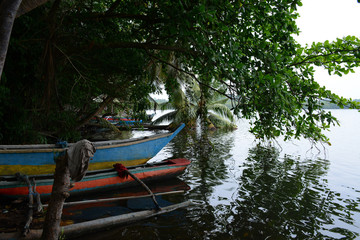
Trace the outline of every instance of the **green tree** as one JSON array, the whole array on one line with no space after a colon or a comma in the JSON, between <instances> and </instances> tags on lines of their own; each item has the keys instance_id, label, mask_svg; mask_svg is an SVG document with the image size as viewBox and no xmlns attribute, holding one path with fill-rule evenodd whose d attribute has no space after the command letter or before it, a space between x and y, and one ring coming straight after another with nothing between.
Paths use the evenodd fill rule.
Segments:
<instances>
[{"instance_id":1,"label":"green tree","mask_svg":"<svg viewBox=\"0 0 360 240\"><path fill-rule=\"evenodd\" d=\"M323 88L315 81L313 66L324 66L332 74L346 74L359 65L359 39L355 37L346 37L333 42L318 43L302 48L292 37L300 32L295 22L298 15L297 8L301 4L301 0L269 1L257 1L253 0L171 1L110 0L90 1L55 0L51 1L16 19L0 86L0 114L2 142L26 142L39 140L37 133L70 139L79 137L76 130L116 98L133 104L135 113L146 107L148 93L159 91L153 72L154 66L168 67L191 76L199 83L205 100L213 92L218 92L232 100L234 113L243 118L251 119L252 125L251 130L257 137L270 139L282 135L287 139L304 137L319 141L328 141L323 132L338 121L330 113L322 109L320 99L326 99L340 106L348 105L358 109L358 104L338 96ZM176 79L170 76L165 81L168 90L175 85ZM100 95L103 102L94 102Z\"/></svg>"},{"instance_id":2,"label":"green tree","mask_svg":"<svg viewBox=\"0 0 360 240\"><path fill-rule=\"evenodd\" d=\"M236 128L233 114L230 109L226 105L228 99L217 93L204 97L204 92L198 83L191 78L187 78L185 82L180 82L177 87L171 89L169 101L160 105L162 110L173 110L156 119L154 123L160 123L164 121L171 121L171 124L175 126L184 121L189 128L195 127L197 120L202 120L201 124L210 129L219 128L223 128L232 129ZM203 112L205 112L205 116L201 116Z\"/></svg>"}]
</instances>

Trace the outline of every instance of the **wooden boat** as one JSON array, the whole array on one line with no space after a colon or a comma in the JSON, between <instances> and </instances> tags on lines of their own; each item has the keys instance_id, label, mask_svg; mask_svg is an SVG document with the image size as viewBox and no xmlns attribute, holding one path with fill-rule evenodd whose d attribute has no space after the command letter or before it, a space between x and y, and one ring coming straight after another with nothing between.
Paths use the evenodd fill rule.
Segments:
<instances>
[{"instance_id":1,"label":"wooden boat","mask_svg":"<svg viewBox=\"0 0 360 240\"><path fill-rule=\"evenodd\" d=\"M140 185L128 188L112 189L109 191L99 191L95 194L87 195L82 194L74 196L70 195L66 200L63 207L60 226L63 227L70 225L92 221L97 221L109 217L123 217L130 214L139 214L134 212L136 212L148 209L152 209L156 207L149 193L144 187ZM5 239L10 238L15 239L21 237L28 214L27 201L21 202L21 198L14 202L12 198L4 198L0 197L0 209L7 210L0 212L0 239ZM189 190L190 186L180 179L176 177L162 181L153 181L146 184L155 196L158 203L162 209L172 205L176 202L183 201L176 197L165 197L168 196L180 195ZM32 230L41 229L44 219L44 214L37 213L36 215L33 215L32 223L30 225ZM48 207L46 199L43 203L44 210ZM88 234L90 229L86 229L83 234ZM17 238L16 231L19 231ZM66 233L66 238L70 237Z\"/></svg>"},{"instance_id":2,"label":"wooden boat","mask_svg":"<svg viewBox=\"0 0 360 240\"><path fill-rule=\"evenodd\" d=\"M114 189L102 192L96 194L71 196L67 199L63 206L62 215L61 226L63 226L74 223L78 223L102 218L105 216L114 216L140 210L156 208L151 195L143 188L145 187L139 185L138 187L134 186L129 188ZM179 178L172 178L165 181L158 181L148 182L146 185L154 195L160 207L168 206L174 204L167 199L173 200L173 197L167 198L166 196L180 195L189 190L191 187ZM48 207L45 203L44 208Z\"/></svg>"},{"instance_id":3,"label":"wooden boat","mask_svg":"<svg viewBox=\"0 0 360 240\"><path fill-rule=\"evenodd\" d=\"M193 204L191 201L186 201L179 203L164 207L159 210L152 209L124 214L108 217L92 220L86 222L76 223L64 226L61 226L60 230L61 234L68 238L74 238L93 233L106 230L122 225L130 224L135 222L153 217L159 215L174 211L180 208L185 208ZM42 229L31 229L29 233L25 236L19 231L10 232L4 233L0 233L0 239L7 239L11 240L16 239L40 239L42 234Z\"/></svg>"},{"instance_id":4,"label":"wooden boat","mask_svg":"<svg viewBox=\"0 0 360 240\"><path fill-rule=\"evenodd\" d=\"M69 191L71 195L75 194L97 192L100 190L105 190L122 188L139 185L136 181L129 176L128 178L120 178L114 169L110 169L108 170L104 170L88 172L80 182L75 182L73 187ZM128 170L137 177L144 182L147 182L172 178L179 175L184 172L186 168L190 163L190 161L186 159L173 159L171 160L167 160L154 164L147 164L135 167L129 167ZM28 185L13 176L4 176L0 178L0 196L15 198L20 197L28 196L29 192ZM53 179L52 175L35 175L30 177L34 179L36 184L36 191L43 197L49 197L52 190Z\"/></svg>"},{"instance_id":5,"label":"wooden boat","mask_svg":"<svg viewBox=\"0 0 360 240\"><path fill-rule=\"evenodd\" d=\"M94 156L89 165L89 171L112 168L113 164L120 163L126 166L131 166L143 164L153 157L165 146L186 126L182 123L175 131L151 136L126 140L117 140L94 142L93 143L96 149ZM60 154L64 152L66 148L53 144L39 144L37 145L0 145L0 175L11 175L19 172L27 175L46 174L50 174L54 173L55 165L55 160ZM71 142L68 146L72 146Z\"/></svg>"},{"instance_id":6,"label":"wooden boat","mask_svg":"<svg viewBox=\"0 0 360 240\"><path fill-rule=\"evenodd\" d=\"M111 124L119 126L134 126L136 124L141 124L142 122L142 120L138 120L134 119L125 118L113 116L106 116L103 118L111 123Z\"/></svg>"}]
</instances>

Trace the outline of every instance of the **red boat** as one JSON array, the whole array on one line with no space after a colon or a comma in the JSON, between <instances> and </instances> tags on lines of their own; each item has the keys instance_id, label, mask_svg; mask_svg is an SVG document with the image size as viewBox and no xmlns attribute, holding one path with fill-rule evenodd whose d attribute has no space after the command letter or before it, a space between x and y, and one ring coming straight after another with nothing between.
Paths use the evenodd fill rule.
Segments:
<instances>
[{"instance_id":1,"label":"red boat","mask_svg":"<svg viewBox=\"0 0 360 240\"><path fill-rule=\"evenodd\" d=\"M113 116L105 116L104 119L115 125L121 126L123 125L128 126L132 126L136 124L141 124L142 122L142 120L138 120L134 119L124 118Z\"/></svg>"},{"instance_id":2,"label":"red boat","mask_svg":"<svg viewBox=\"0 0 360 240\"><path fill-rule=\"evenodd\" d=\"M75 182L73 187L69 190L71 195L80 193L97 192L101 190L106 190L116 188L116 189L138 185L136 181L129 176L128 178L120 178L114 169L107 170L103 170L88 172L81 182ZM182 174L190 163L189 160L180 158L180 159L165 160L161 162L152 164L146 164L132 167L128 167L128 170L137 177L144 182L147 182L172 178L181 174ZM9 176L5 176L0 178L0 196L16 198L17 197L28 196L29 192L29 188L27 184L19 180L15 177ZM35 180L36 186L36 190L42 197L50 196L52 190L53 180L52 175L33 175L28 177Z\"/></svg>"}]
</instances>

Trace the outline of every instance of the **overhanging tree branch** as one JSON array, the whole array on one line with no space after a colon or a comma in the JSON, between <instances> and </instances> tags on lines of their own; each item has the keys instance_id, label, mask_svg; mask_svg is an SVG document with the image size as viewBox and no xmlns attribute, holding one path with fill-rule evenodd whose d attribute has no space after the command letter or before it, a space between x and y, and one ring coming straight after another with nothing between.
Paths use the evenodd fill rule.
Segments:
<instances>
[{"instance_id":1,"label":"overhanging tree branch","mask_svg":"<svg viewBox=\"0 0 360 240\"><path fill-rule=\"evenodd\" d=\"M106 13L93 13L89 16L86 18L93 19L99 19L116 18L129 19L136 20L140 20L145 21L148 23L156 23L165 22L165 19L156 18L150 17L146 15L136 14L132 14L122 13L104 12Z\"/></svg>"},{"instance_id":2,"label":"overhanging tree branch","mask_svg":"<svg viewBox=\"0 0 360 240\"><path fill-rule=\"evenodd\" d=\"M9 42L12 30L13 25L17 12L22 1L23 0L2 0L0 4L0 80L2 74L5 61Z\"/></svg>"},{"instance_id":3,"label":"overhanging tree branch","mask_svg":"<svg viewBox=\"0 0 360 240\"><path fill-rule=\"evenodd\" d=\"M100 105L98 109L94 112L91 113L84 118L80 121L77 127L77 129L84 125L85 124L89 121L95 116L99 113L109 104L114 100L114 97L113 97L107 96Z\"/></svg>"},{"instance_id":4,"label":"overhanging tree branch","mask_svg":"<svg viewBox=\"0 0 360 240\"><path fill-rule=\"evenodd\" d=\"M23 0L17 12L16 18L40 6L49 1L50 0Z\"/></svg>"},{"instance_id":5,"label":"overhanging tree branch","mask_svg":"<svg viewBox=\"0 0 360 240\"><path fill-rule=\"evenodd\" d=\"M113 3L112 4L106 12L106 14L108 14L112 12L119 6L122 1L123 0L117 0Z\"/></svg>"},{"instance_id":6,"label":"overhanging tree branch","mask_svg":"<svg viewBox=\"0 0 360 240\"><path fill-rule=\"evenodd\" d=\"M117 42L115 43L111 43L105 44L99 45L101 44L96 44L92 45L94 49L114 48L129 48L144 49L148 50L150 49L155 50L159 50L172 51L186 53L193 53L187 49L181 47L175 46L165 45L161 45L149 43L128 42Z\"/></svg>"},{"instance_id":7,"label":"overhanging tree branch","mask_svg":"<svg viewBox=\"0 0 360 240\"><path fill-rule=\"evenodd\" d=\"M288 65L288 67L301 65L304 64L316 62L317 61L312 61L313 59L330 57L331 56L339 56L339 53L344 54L354 53L358 53L360 51L357 49L346 50L342 49L339 49L326 54L324 54L310 55L305 57L304 59L298 62L293 63ZM345 63L350 61L343 61L345 60L338 61L332 60L334 61L329 60L331 61L326 61L328 62ZM322 60L321 62L323 62Z\"/></svg>"}]
</instances>

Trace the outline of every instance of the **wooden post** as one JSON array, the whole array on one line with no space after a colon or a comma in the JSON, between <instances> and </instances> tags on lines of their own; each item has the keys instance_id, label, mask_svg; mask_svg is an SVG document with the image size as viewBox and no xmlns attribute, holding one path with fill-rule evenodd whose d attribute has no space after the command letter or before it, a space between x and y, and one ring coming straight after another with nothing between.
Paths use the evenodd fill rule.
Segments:
<instances>
[{"instance_id":1,"label":"wooden post","mask_svg":"<svg viewBox=\"0 0 360 240\"><path fill-rule=\"evenodd\" d=\"M57 158L56 163L56 167L54 176L54 180L52 192L50 199L49 204L47 211L43 228L43 231L41 239L46 240L58 240L60 231L60 224L64 202L69 195L68 191L70 186L70 175L68 167L67 158L65 153L64 155Z\"/></svg>"}]
</instances>

